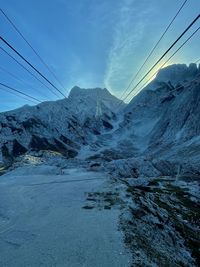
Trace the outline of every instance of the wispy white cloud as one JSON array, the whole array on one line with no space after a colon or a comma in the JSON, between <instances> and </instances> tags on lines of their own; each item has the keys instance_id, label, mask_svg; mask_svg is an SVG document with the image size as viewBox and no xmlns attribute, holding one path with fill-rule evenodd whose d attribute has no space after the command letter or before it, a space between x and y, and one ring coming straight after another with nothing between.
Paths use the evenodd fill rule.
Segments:
<instances>
[{"instance_id":1,"label":"wispy white cloud","mask_svg":"<svg viewBox=\"0 0 200 267\"><path fill-rule=\"evenodd\" d=\"M145 28L146 22L146 18L150 10L146 8L144 11L138 10L138 4L136 9L134 3L137 1L133 0L124 0L121 5L118 15L117 21L115 29L113 43L110 50L104 82L106 87L114 93L120 95L120 91L126 87L129 82L134 70L135 63L134 59L134 55L138 52L137 49L144 35Z\"/></svg>"}]
</instances>

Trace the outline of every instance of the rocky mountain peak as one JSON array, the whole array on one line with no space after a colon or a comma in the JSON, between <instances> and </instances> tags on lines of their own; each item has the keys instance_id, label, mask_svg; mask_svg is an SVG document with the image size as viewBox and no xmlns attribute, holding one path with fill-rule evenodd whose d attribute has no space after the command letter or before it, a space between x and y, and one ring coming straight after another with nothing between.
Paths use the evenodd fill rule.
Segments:
<instances>
[{"instance_id":1,"label":"rocky mountain peak","mask_svg":"<svg viewBox=\"0 0 200 267\"><path fill-rule=\"evenodd\" d=\"M98 87L96 88L86 88L88 89L77 87L79 86L74 86L71 90L69 94L69 95L70 100L72 98L80 98L86 96L98 97L103 96L111 96L111 93L105 88L103 89Z\"/></svg>"},{"instance_id":2,"label":"rocky mountain peak","mask_svg":"<svg viewBox=\"0 0 200 267\"><path fill-rule=\"evenodd\" d=\"M158 73L156 77L156 80L166 82L170 81L173 85L174 85L183 81L188 80L194 79L196 75L200 74L200 67L196 65L198 64L192 63L187 66L186 64L176 64L170 65L166 67L161 69Z\"/></svg>"}]
</instances>

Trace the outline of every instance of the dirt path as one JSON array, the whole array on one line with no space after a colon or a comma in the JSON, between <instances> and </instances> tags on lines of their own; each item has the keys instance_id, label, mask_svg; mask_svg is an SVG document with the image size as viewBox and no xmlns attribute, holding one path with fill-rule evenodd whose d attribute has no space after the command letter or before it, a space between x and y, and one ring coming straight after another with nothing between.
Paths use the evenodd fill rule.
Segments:
<instances>
[{"instance_id":1,"label":"dirt path","mask_svg":"<svg viewBox=\"0 0 200 267\"><path fill-rule=\"evenodd\" d=\"M124 267L129 266L129 256L125 250L122 240L121 234L117 229L117 224L119 212L117 209L107 210L99 210L95 209L89 210L81 208L85 205L85 193L95 191L104 186L108 178L104 174L77 169L68 170L67 173L62 175L46 174L44 170L41 174L34 175L34 169L32 171L23 166L23 171L16 170L0 177L0 266L5 267L36 267L40 266L79 267L79 266L96 267Z\"/></svg>"}]
</instances>

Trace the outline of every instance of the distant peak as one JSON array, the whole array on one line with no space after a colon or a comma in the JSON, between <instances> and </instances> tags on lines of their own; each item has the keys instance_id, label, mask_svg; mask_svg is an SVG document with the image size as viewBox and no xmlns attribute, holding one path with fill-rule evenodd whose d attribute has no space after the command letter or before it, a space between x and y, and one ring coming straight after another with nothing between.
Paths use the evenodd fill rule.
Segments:
<instances>
[{"instance_id":1,"label":"distant peak","mask_svg":"<svg viewBox=\"0 0 200 267\"><path fill-rule=\"evenodd\" d=\"M168 82L169 80L172 84L176 84L178 82L193 78L200 72L200 68L198 68L197 64L193 63L190 63L188 67L186 64L176 64L170 65L164 68L160 69L156 77L156 80L161 81Z\"/></svg>"},{"instance_id":2,"label":"distant peak","mask_svg":"<svg viewBox=\"0 0 200 267\"><path fill-rule=\"evenodd\" d=\"M73 97L77 97L77 95L84 95L91 94L89 95L93 94L95 95L97 94L106 95L110 95L110 93L108 89L104 88L103 89L98 87L94 88L81 88L77 86L74 86L71 90L69 94L69 98Z\"/></svg>"},{"instance_id":3,"label":"distant peak","mask_svg":"<svg viewBox=\"0 0 200 267\"><path fill-rule=\"evenodd\" d=\"M107 88L103 88L104 91L110 93L108 89Z\"/></svg>"},{"instance_id":4,"label":"distant peak","mask_svg":"<svg viewBox=\"0 0 200 267\"><path fill-rule=\"evenodd\" d=\"M71 91L80 90L81 88L77 86L74 86L71 90Z\"/></svg>"}]
</instances>

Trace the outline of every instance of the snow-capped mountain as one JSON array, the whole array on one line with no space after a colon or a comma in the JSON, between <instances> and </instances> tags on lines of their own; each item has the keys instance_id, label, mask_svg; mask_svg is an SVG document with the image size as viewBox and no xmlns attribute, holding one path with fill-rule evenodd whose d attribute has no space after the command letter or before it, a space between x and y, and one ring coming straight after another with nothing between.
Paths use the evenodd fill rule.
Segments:
<instances>
[{"instance_id":1,"label":"snow-capped mountain","mask_svg":"<svg viewBox=\"0 0 200 267\"><path fill-rule=\"evenodd\" d=\"M99 88L93 89L82 89L78 87L73 87L68 98L61 100L49 102L44 102L36 106L26 106L12 111L6 112L0 114L0 144L3 156L10 160L14 157L23 153L29 150L49 150L58 151L68 157L72 157L76 156L80 145L86 145L95 136L108 129L112 128L112 121L115 117L114 108L119 104L119 100L117 98L110 94L108 90ZM96 114L97 104L99 108L99 114Z\"/></svg>"},{"instance_id":2,"label":"snow-capped mountain","mask_svg":"<svg viewBox=\"0 0 200 267\"><path fill-rule=\"evenodd\" d=\"M74 110L73 111L83 122L85 119L85 117L91 117L95 114L96 115L98 101L100 104L100 112L101 114L105 113L110 116L112 116L112 112L115 112L117 107L121 101L110 93L106 88L102 89L101 88L87 89L82 89L76 86L75 85L70 92L68 99L68 106L70 110Z\"/></svg>"},{"instance_id":3,"label":"snow-capped mountain","mask_svg":"<svg viewBox=\"0 0 200 267\"><path fill-rule=\"evenodd\" d=\"M200 159L199 155L200 141L200 68L191 63L188 67L183 64L169 66L161 70L153 81L124 108L124 117L119 129L115 133L118 139L118 147L120 142L131 142L133 155L145 155L153 159L164 159L182 163L187 161L197 166ZM125 147L130 147L130 145Z\"/></svg>"},{"instance_id":4,"label":"snow-capped mountain","mask_svg":"<svg viewBox=\"0 0 200 267\"><path fill-rule=\"evenodd\" d=\"M0 144L3 156L10 160L14 157L27 151L51 150L60 152L67 157L76 157L85 145L89 154L84 153L84 157L105 158L105 154L108 155L109 160L129 158L142 156L153 159L159 159L172 160L178 162L182 162L188 160L193 164L198 162L199 158L200 112L200 68L193 64L187 66L183 64L177 64L161 69L154 80L135 97L132 100L128 105L123 104L123 109L117 114L115 113L120 102L120 100L110 94L108 90L99 88L91 89L82 89L78 87L72 88L68 98L62 100L50 102L45 102L33 107L25 106L19 109L0 114Z\"/></svg>"},{"instance_id":5,"label":"snow-capped mountain","mask_svg":"<svg viewBox=\"0 0 200 267\"><path fill-rule=\"evenodd\" d=\"M156 80L166 82L170 81L171 83L171 84L175 85L184 81L189 81L195 77L196 75L200 74L200 69L195 63L191 63L188 67L186 64L178 64L170 65L164 68L159 71L156 77Z\"/></svg>"}]
</instances>

